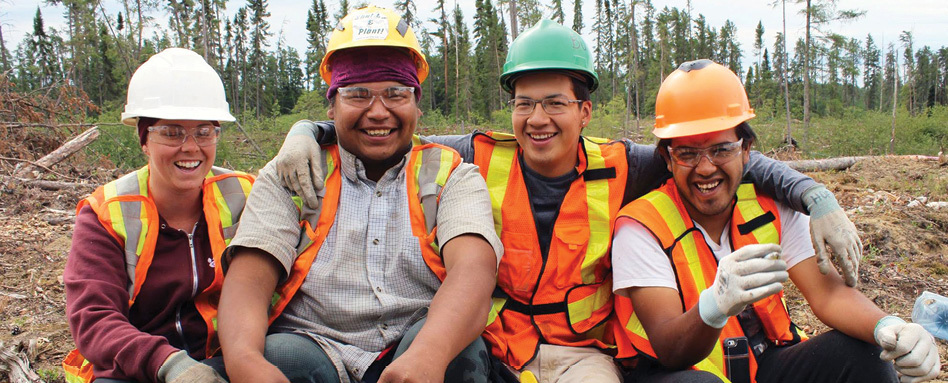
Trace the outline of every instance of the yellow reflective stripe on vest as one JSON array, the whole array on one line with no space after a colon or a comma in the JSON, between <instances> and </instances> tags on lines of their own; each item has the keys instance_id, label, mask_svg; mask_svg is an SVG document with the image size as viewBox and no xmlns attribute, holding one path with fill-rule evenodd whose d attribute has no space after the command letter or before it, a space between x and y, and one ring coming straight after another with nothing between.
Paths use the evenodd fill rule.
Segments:
<instances>
[{"instance_id":1,"label":"yellow reflective stripe on vest","mask_svg":"<svg viewBox=\"0 0 948 383\"><path fill-rule=\"evenodd\" d=\"M413 172L418 193L418 197L421 202L422 213L425 219L426 235L433 231L437 218L438 199L452 169L454 158L453 152L437 147L433 147L415 152L412 156L421 156L420 160L414 161ZM437 244L431 243L432 247L439 251Z\"/></svg>"},{"instance_id":2,"label":"yellow reflective stripe on vest","mask_svg":"<svg viewBox=\"0 0 948 383\"><path fill-rule=\"evenodd\" d=\"M603 179L585 182L590 236L581 270L582 281L585 285L597 282L595 272L601 258L608 255L608 251L611 241L611 232L610 228L611 220L609 210L609 183L607 179ZM600 146L594 142L584 139L583 143L586 151L587 163L587 170L594 169L602 169L606 167ZM589 310L602 305L590 306Z\"/></svg>"},{"instance_id":3,"label":"yellow reflective stripe on vest","mask_svg":"<svg viewBox=\"0 0 948 383\"><path fill-rule=\"evenodd\" d=\"M711 362L710 357L695 364L694 367L699 370L708 372L713 374L719 378L723 383L731 383L723 371L723 366L718 366ZM721 348L719 347L715 347L715 352ZM712 351L712 355L715 353Z\"/></svg>"},{"instance_id":4,"label":"yellow reflective stripe on vest","mask_svg":"<svg viewBox=\"0 0 948 383\"><path fill-rule=\"evenodd\" d=\"M684 219L679 212L675 203L669 196L662 192L658 191L654 191L642 197L654 205L656 209L660 214L672 233L673 237L677 238L687 230L688 225L685 224ZM688 260L689 270L697 286L702 290L706 288L710 285L704 278L698 254L697 245L694 241L694 236L688 234L678 242L677 246L682 246L684 253Z\"/></svg>"},{"instance_id":5,"label":"yellow reflective stripe on vest","mask_svg":"<svg viewBox=\"0 0 948 383\"><path fill-rule=\"evenodd\" d=\"M487 174L486 182L491 200L492 211L496 233L500 237L502 230L502 208L507 189L508 178L517 151L513 148L498 145L494 145Z\"/></svg>"},{"instance_id":6,"label":"yellow reflective stripe on vest","mask_svg":"<svg viewBox=\"0 0 948 383\"><path fill-rule=\"evenodd\" d=\"M493 297L491 307L488 318L487 323L488 325L494 321L498 316L503 307L506 303L507 299L503 298Z\"/></svg>"},{"instance_id":7,"label":"yellow reflective stripe on vest","mask_svg":"<svg viewBox=\"0 0 948 383\"><path fill-rule=\"evenodd\" d=\"M124 217L121 204L111 203L107 205L110 220L111 220L113 231L122 238L127 240L127 233L125 229ZM117 182L109 182L104 187L104 191L103 202L107 201L114 197L118 194L117 189ZM137 254L142 254L139 250Z\"/></svg>"},{"instance_id":8,"label":"yellow reflective stripe on vest","mask_svg":"<svg viewBox=\"0 0 948 383\"><path fill-rule=\"evenodd\" d=\"M568 313L570 322L574 324L590 318L595 310L600 309L609 302L612 296L612 283L602 283L595 293L588 296L577 301L568 303Z\"/></svg>"},{"instance_id":9,"label":"yellow reflective stripe on vest","mask_svg":"<svg viewBox=\"0 0 948 383\"><path fill-rule=\"evenodd\" d=\"M625 328L634 334L646 340L650 339L649 338L643 327L641 322L638 318L636 313L633 311L629 321L625 326Z\"/></svg>"},{"instance_id":10,"label":"yellow reflective stripe on vest","mask_svg":"<svg viewBox=\"0 0 948 383\"><path fill-rule=\"evenodd\" d=\"M212 186L212 191L214 200L218 207L221 223L223 227L229 227L233 225L233 219L232 214L222 192L218 183L214 183Z\"/></svg>"},{"instance_id":11,"label":"yellow reflective stripe on vest","mask_svg":"<svg viewBox=\"0 0 948 383\"><path fill-rule=\"evenodd\" d=\"M753 184L746 183L740 185L737 192L737 196L736 209L747 222L747 217L758 217L765 214L763 209L758 200ZM770 243L779 244L779 233L773 221L760 227L751 232L757 242L761 244Z\"/></svg>"}]
</instances>

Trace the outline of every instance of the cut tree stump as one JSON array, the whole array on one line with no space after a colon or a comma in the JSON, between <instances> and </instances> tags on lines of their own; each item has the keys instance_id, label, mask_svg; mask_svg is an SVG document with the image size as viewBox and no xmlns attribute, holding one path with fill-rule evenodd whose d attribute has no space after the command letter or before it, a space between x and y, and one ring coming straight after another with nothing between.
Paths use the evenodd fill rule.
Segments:
<instances>
[{"instance_id":1,"label":"cut tree stump","mask_svg":"<svg viewBox=\"0 0 948 383\"><path fill-rule=\"evenodd\" d=\"M31 368L27 354L29 346L23 347L22 342L6 349L0 341L0 373L5 373L11 383L41 383L43 382L39 375Z\"/></svg>"},{"instance_id":2,"label":"cut tree stump","mask_svg":"<svg viewBox=\"0 0 948 383\"><path fill-rule=\"evenodd\" d=\"M33 163L27 164L15 172L13 176L20 177L30 176L33 172L44 168L48 168L62 161L98 138L99 131L97 126L93 126L61 146L52 152L41 158Z\"/></svg>"}]
</instances>

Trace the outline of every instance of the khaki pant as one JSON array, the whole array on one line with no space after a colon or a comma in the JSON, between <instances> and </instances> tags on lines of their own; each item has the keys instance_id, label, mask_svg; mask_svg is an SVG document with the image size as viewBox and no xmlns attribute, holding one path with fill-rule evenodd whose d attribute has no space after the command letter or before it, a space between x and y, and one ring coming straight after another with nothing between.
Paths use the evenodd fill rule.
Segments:
<instances>
[{"instance_id":1,"label":"khaki pant","mask_svg":"<svg viewBox=\"0 0 948 383\"><path fill-rule=\"evenodd\" d=\"M621 373L611 357L594 348L574 347L542 344L534 360L524 367L523 371L531 371L540 383L622 383ZM519 371L512 372L519 377Z\"/></svg>"}]
</instances>

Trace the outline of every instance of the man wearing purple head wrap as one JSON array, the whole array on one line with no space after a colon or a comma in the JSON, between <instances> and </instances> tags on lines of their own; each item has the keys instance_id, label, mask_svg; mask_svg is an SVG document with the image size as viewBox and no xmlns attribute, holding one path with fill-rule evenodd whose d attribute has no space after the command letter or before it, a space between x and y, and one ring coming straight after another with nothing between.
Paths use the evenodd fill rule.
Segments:
<instances>
[{"instance_id":1,"label":"man wearing purple head wrap","mask_svg":"<svg viewBox=\"0 0 948 383\"><path fill-rule=\"evenodd\" d=\"M488 351L480 336L487 319L502 245L494 230L487 187L474 165L462 163L459 154L448 147L432 144L413 136L421 112L417 105L428 67L411 29L395 12L368 6L345 17L334 31L319 71L330 86L328 116L334 120L339 144L324 146L323 168L328 170L316 207L300 203L301 199L283 185L272 162L263 169L248 200L240 226L223 259L227 276L220 303L220 335L231 382L462 382L487 382L489 370Z\"/></svg>"}]
</instances>

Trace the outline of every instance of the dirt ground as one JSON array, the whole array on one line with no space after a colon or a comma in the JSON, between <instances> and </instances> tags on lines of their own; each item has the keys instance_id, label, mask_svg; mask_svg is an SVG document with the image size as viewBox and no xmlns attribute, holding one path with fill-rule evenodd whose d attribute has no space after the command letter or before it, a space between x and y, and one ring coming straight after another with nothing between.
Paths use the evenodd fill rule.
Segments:
<instances>
[{"instance_id":1,"label":"dirt ground","mask_svg":"<svg viewBox=\"0 0 948 383\"><path fill-rule=\"evenodd\" d=\"M825 184L834 192L860 231L864 255L860 267L859 289L885 311L909 318L915 297L926 290L948 296L948 207L937 209L924 206L908 207L910 203L924 196L925 202L948 201L948 167L935 161L922 161L893 158L865 160L846 171L810 173L812 177ZM62 274L70 243L73 210L77 201L91 191L92 187L54 191L47 191L10 181L0 181L0 349L19 349L26 355L33 369L47 382L63 382L59 362L73 346L66 322ZM813 335L828 330L811 312L796 289L788 285L788 300L794 320ZM116 171L98 169L71 170L68 175L94 185L108 181L118 175ZM948 342L939 341L942 360L941 382L948 382ZM0 370L0 383L10 379Z\"/></svg>"}]
</instances>

